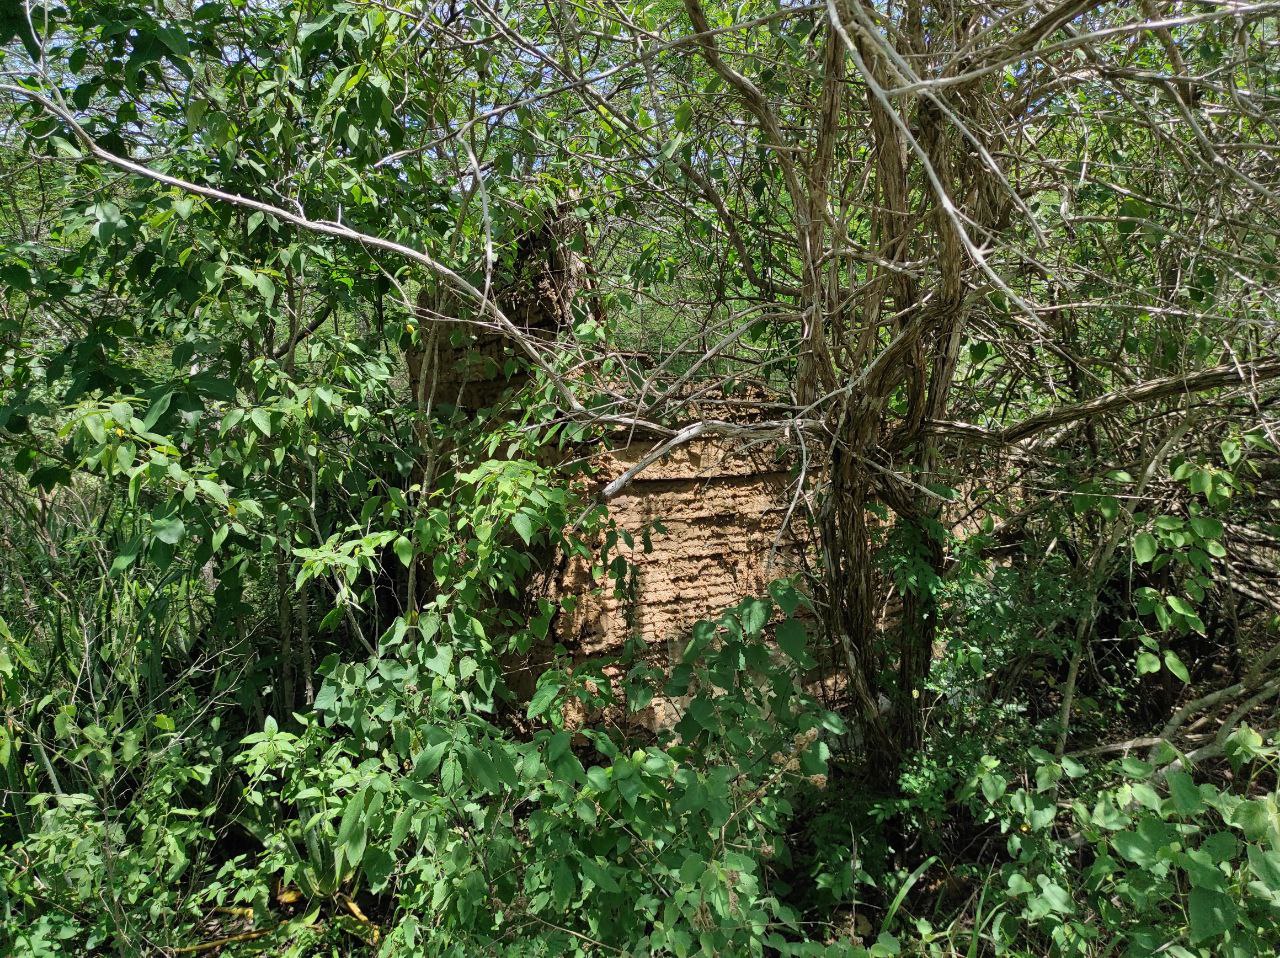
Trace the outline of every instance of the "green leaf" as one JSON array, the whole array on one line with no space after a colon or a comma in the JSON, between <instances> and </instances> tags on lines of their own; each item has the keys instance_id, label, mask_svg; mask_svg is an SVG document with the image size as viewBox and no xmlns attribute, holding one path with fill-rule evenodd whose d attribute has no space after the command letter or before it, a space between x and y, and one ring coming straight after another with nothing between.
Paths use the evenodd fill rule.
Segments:
<instances>
[{"instance_id":1,"label":"green leaf","mask_svg":"<svg viewBox=\"0 0 1280 958\"><path fill-rule=\"evenodd\" d=\"M979 783L984 797L989 804L995 804L1006 792L1008 783L1004 777L994 772L989 772L981 776Z\"/></svg>"},{"instance_id":2,"label":"green leaf","mask_svg":"<svg viewBox=\"0 0 1280 958\"><path fill-rule=\"evenodd\" d=\"M1112 845L1121 856L1137 865L1144 867L1154 863L1156 850L1146 837L1137 832L1125 831L1112 836Z\"/></svg>"},{"instance_id":3,"label":"green leaf","mask_svg":"<svg viewBox=\"0 0 1280 958\"><path fill-rule=\"evenodd\" d=\"M527 717L533 719L543 714L549 707L564 686L558 682L542 682L538 686L528 705L527 712Z\"/></svg>"},{"instance_id":4,"label":"green leaf","mask_svg":"<svg viewBox=\"0 0 1280 958\"><path fill-rule=\"evenodd\" d=\"M770 605L767 601L756 598L752 598L742 603L740 607L742 625L745 633L751 637L760 634L768 620L772 610Z\"/></svg>"},{"instance_id":5,"label":"green leaf","mask_svg":"<svg viewBox=\"0 0 1280 958\"><path fill-rule=\"evenodd\" d=\"M1153 560L1158 550L1155 538L1151 534L1143 532L1134 538L1133 550L1135 559L1138 564L1147 564Z\"/></svg>"},{"instance_id":6,"label":"green leaf","mask_svg":"<svg viewBox=\"0 0 1280 958\"><path fill-rule=\"evenodd\" d=\"M1161 666L1159 658L1155 655L1149 652L1144 651L1138 655L1137 662L1137 671L1139 675L1149 674L1158 672Z\"/></svg>"},{"instance_id":7,"label":"green leaf","mask_svg":"<svg viewBox=\"0 0 1280 958\"><path fill-rule=\"evenodd\" d=\"M263 297L269 307L273 306L276 295L276 287L271 277L263 273L258 273L254 275L253 284L258 291Z\"/></svg>"},{"instance_id":8,"label":"green leaf","mask_svg":"<svg viewBox=\"0 0 1280 958\"><path fill-rule=\"evenodd\" d=\"M393 549L396 555L405 567L409 567L412 563L414 555L414 549L411 540L401 534L393 541Z\"/></svg>"},{"instance_id":9,"label":"green leaf","mask_svg":"<svg viewBox=\"0 0 1280 958\"><path fill-rule=\"evenodd\" d=\"M882 931L877 938L876 942L872 945L869 951L871 958L892 958L901 954L901 947L899 941L894 935Z\"/></svg>"},{"instance_id":10,"label":"green leaf","mask_svg":"<svg viewBox=\"0 0 1280 958\"><path fill-rule=\"evenodd\" d=\"M88 212L94 218L95 222L91 232L95 239L101 244L105 246L117 232L123 231L128 225L121 215L119 208L109 202L95 204Z\"/></svg>"},{"instance_id":11,"label":"green leaf","mask_svg":"<svg viewBox=\"0 0 1280 958\"><path fill-rule=\"evenodd\" d=\"M1074 905L1065 889L1053 882L1048 880L1043 876L1039 876L1039 881L1041 885L1041 892L1039 897L1054 911L1060 914L1069 914L1075 911Z\"/></svg>"},{"instance_id":12,"label":"green leaf","mask_svg":"<svg viewBox=\"0 0 1280 958\"><path fill-rule=\"evenodd\" d=\"M1274 892L1280 892L1280 852L1267 850L1251 844L1247 850L1249 868L1258 879L1269 889Z\"/></svg>"},{"instance_id":13,"label":"green leaf","mask_svg":"<svg viewBox=\"0 0 1280 958\"><path fill-rule=\"evenodd\" d=\"M554 762L570 751L571 737L569 732L559 730L547 741L546 756L548 762Z\"/></svg>"},{"instance_id":14,"label":"green leaf","mask_svg":"<svg viewBox=\"0 0 1280 958\"><path fill-rule=\"evenodd\" d=\"M363 859L367 845L368 833L368 826L363 818L357 822L354 830L346 844L346 859L353 868L358 867Z\"/></svg>"},{"instance_id":15,"label":"green leaf","mask_svg":"<svg viewBox=\"0 0 1280 958\"><path fill-rule=\"evenodd\" d=\"M131 539L123 545L114 559L109 573L114 576L126 570L133 564L141 550L142 537L138 536Z\"/></svg>"},{"instance_id":16,"label":"green leaf","mask_svg":"<svg viewBox=\"0 0 1280 958\"><path fill-rule=\"evenodd\" d=\"M394 852L403 842L407 835L412 822L413 808L405 805L397 814L392 827L389 846L389 851Z\"/></svg>"},{"instance_id":17,"label":"green leaf","mask_svg":"<svg viewBox=\"0 0 1280 958\"><path fill-rule=\"evenodd\" d=\"M1075 759L1065 755L1062 759L1062 767L1069 778L1078 778L1084 776L1088 771L1087 767Z\"/></svg>"},{"instance_id":18,"label":"green leaf","mask_svg":"<svg viewBox=\"0 0 1280 958\"><path fill-rule=\"evenodd\" d=\"M1012 896L1017 896L1029 893L1034 891L1035 887L1027 880L1025 876L1018 872L1013 872L1009 877L1006 884L1007 891Z\"/></svg>"},{"instance_id":19,"label":"green leaf","mask_svg":"<svg viewBox=\"0 0 1280 958\"><path fill-rule=\"evenodd\" d=\"M439 767L450 742L446 739L434 744L429 745L420 752L414 762L411 774L414 779L420 781L427 781Z\"/></svg>"},{"instance_id":20,"label":"green leaf","mask_svg":"<svg viewBox=\"0 0 1280 958\"><path fill-rule=\"evenodd\" d=\"M260 407L255 407L249 411L249 416L253 424L264 437L270 437L272 433L271 420L269 411Z\"/></svg>"},{"instance_id":21,"label":"green leaf","mask_svg":"<svg viewBox=\"0 0 1280 958\"><path fill-rule=\"evenodd\" d=\"M218 483L205 479L198 479L195 484L211 499L220 505L225 506L229 505L229 500L225 491Z\"/></svg>"},{"instance_id":22,"label":"green leaf","mask_svg":"<svg viewBox=\"0 0 1280 958\"><path fill-rule=\"evenodd\" d=\"M362 790L349 799L341 819L337 835L337 844L347 844L355 833L360 824L364 812L366 791Z\"/></svg>"},{"instance_id":23,"label":"green leaf","mask_svg":"<svg viewBox=\"0 0 1280 958\"><path fill-rule=\"evenodd\" d=\"M1220 521L1211 517L1195 516L1190 519L1190 525L1197 534L1206 539L1220 539L1224 533L1224 527Z\"/></svg>"},{"instance_id":24,"label":"green leaf","mask_svg":"<svg viewBox=\"0 0 1280 958\"><path fill-rule=\"evenodd\" d=\"M1223 830L1210 835L1201 843L1200 850L1208 854L1215 863L1229 862L1234 860L1238 852L1238 842L1236 838L1231 832Z\"/></svg>"},{"instance_id":25,"label":"green leaf","mask_svg":"<svg viewBox=\"0 0 1280 958\"><path fill-rule=\"evenodd\" d=\"M1154 770L1153 766L1149 763L1132 756L1126 756L1121 763L1121 767L1125 774L1131 778L1140 780L1148 778L1153 774Z\"/></svg>"},{"instance_id":26,"label":"green leaf","mask_svg":"<svg viewBox=\"0 0 1280 958\"><path fill-rule=\"evenodd\" d=\"M512 523L514 528L526 545L530 545L534 534L534 524L530 516L523 512L516 512L512 518Z\"/></svg>"},{"instance_id":27,"label":"green leaf","mask_svg":"<svg viewBox=\"0 0 1280 958\"><path fill-rule=\"evenodd\" d=\"M1254 842L1268 841L1274 846L1280 847L1280 816L1274 795L1262 799L1242 801L1231 814L1231 823L1241 830L1249 841Z\"/></svg>"},{"instance_id":28,"label":"green leaf","mask_svg":"<svg viewBox=\"0 0 1280 958\"><path fill-rule=\"evenodd\" d=\"M495 741L489 755L496 771L499 781L506 787L513 790L520 786L519 773L503 745Z\"/></svg>"},{"instance_id":29,"label":"green leaf","mask_svg":"<svg viewBox=\"0 0 1280 958\"><path fill-rule=\"evenodd\" d=\"M391 876L394 869L394 859L386 850L376 847L370 847L364 852L363 861L363 870L369 886L369 891L375 894L381 891L385 887Z\"/></svg>"},{"instance_id":30,"label":"green leaf","mask_svg":"<svg viewBox=\"0 0 1280 958\"><path fill-rule=\"evenodd\" d=\"M461 764L455 755L450 753L444 762L441 769L440 783L445 792L450 794L455 793L461 784L462 772Z\"/></svg>"},{"instance_id":31,"label":"green leaf","mask_svg":"<svg viewBox=\"0 0 1280 958\"><path fill-rule=\"evenodd\" d=\"M602 867L594 860L585 856L579 856L578 861L580 874L592 882L604 892L617 892L621 890L615 879L611 876L606 868Z\"/></svg>"},{"instance_id":32,"label":"green leaf","mask_svg":"<svg viewBox=\"0 0 1280 958\"><path fill-rule=\"evenodd\" d=\"M1178 770L1169 774L1167 779L1174 805L1178 812L1182 814L1193 814L1200 811L1204 804L1198 787L1191 776L1184 771Z\"/></svg>"},{"instance_id":33,"label":"green leaf","mask_svg":"<svg viewBox=\"0 0 1280 958\"><path fill-rule=\"evenodd\" d=\"M577 889L577 885L574 874L562 858L554 864L552 871L552 891L553 899L558 910L563 912L568 908Z\"/></svg>"},{"instance_id":34,"label":"green leaf","mask_svg":"<svg viewBox=\"0 0 1280 958\"><path fill-rule=\"evenodd\" d=\"M495 766L487 752L481 748L471 748L466 753L468 769L481 787L493 794L499 794L503 788Z\"/></svg>"},{"instance_id":35,"label":"green leaf","mask_svg":"<svg viewBox=\"0 0 1280 958\"><path fill-rule=\"evenodd\" d=\"M1228 896L1221 892L1195 887L1189 893L1188 906L1190 922L1190 940L1194 945L1207 939L1220 937L1236 925L1236 906Z\"/></svg>"},{"instance_id":36,"label":"green leaf","mask_svg":"<svg viewBox=\"0 0 1280 958\"><path fill-rule=\"evenodd\" d=\"M768 591L785 616L791 617L801 603L801 596L791 584L785 581L776 581L769 584Z\"/></svg>"},{"instance_id":37,"label":"green leaf","mask_svg":"<svg viewBox=\"0 0 1280 958\"><path fill-rule=\"evenodd\" d=\"M1177 655L1171 650L1164 651L1164 663L1167 668L1185 684L1190 684L1190 679L1189 673L1186 667Z\"/></svg>"},{"instance_id":38,"label":"green leaf","mask_svg":"<svg viewBox=\"0 0 1280 958\"><path fill-rule=\"evenodd\" d=\"M174 395L172 391L168 391L159 396L150 406L142 422L144 430L150 431L169 408Z\"/></svg>"},{"instance_id":39,"label":"green leaf","mask_svg":"<svg viewBox=\"0 0 1280 958\"><path fill-rule=\"evenodd\" d=\"M153 519L152 526L153 535L162 542L171 545L175 545L181 541L185 533L185 525L181 518L174 516L161 519Z\"/></svg>"},{"instance_id":40,"label":"green leaf","mask_svg":"<svg viewBox=\"0 0 1280 958\"><path fill-rule=\"evenodd\" d=\"M156 28L154 32L156 37L174 54L179 57L186 56L189 49L186 34L176 26L165 25Z\"/></svg>"},{"instance_id":41,"label":"green leaf","mask_svg":"<svg viewBox=\"0 0 1280 958\"><path fill-rule=\"evenodd\" d=\"M442 644L437 644L429 655L423 658L423 666L440 675L444 675L448 672L453 660L453 652L450 646Z\"/></svg>"},{"instance_id":42,"label":"green leaf","mask_svg":"<svg viewBox=\"0 0 1280 958\"><path fill-rule=\"evenodd\" d=\"M815 661L808 655L806 648L808 637L804 624L794 619L786 619L778 625L776 631L776 640L779 647L802 668L811 668Z\"/></svg>"}]
</instances>

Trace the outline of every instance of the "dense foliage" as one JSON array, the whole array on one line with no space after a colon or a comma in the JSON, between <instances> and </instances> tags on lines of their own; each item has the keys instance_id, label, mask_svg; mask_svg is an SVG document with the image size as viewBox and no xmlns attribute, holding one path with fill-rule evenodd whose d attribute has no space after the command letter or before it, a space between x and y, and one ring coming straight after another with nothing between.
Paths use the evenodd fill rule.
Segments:
<instances>
[{"instance_id":1,"label":"dense foliage","mask_svg":"<svg viewBox=\"0 0 1280 958\"><path fill-rule=\"evenodd\" d=\"M1149 0L1140 3L794 2L414 0L29 0L0 10L0 712L0 953L19 955L775 955L1254 956L1280 951L1280 478L1278 310L1280 4ZM581 564L597 594L627 594L632 556L667 530L617 526L608 506L634 476L600 475L600 450L640 430L665 454L699 440L764 451L790 473L785 520L799 556L766 590L698 623L658 659L637 635L610 661L576 655L562 625L585 596L556 588L566 562ZM632 721L657 701L676 704L671 723ZM490 356L473 388L468 347Z\"/></svg>"}]
</instances>

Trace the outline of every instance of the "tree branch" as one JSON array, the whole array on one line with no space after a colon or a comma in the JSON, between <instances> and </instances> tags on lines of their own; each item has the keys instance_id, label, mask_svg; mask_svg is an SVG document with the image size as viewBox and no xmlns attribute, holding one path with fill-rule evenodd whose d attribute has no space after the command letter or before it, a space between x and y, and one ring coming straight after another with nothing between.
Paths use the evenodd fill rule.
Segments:
<instances>
[{"instance_id":1,"label":"tree branch","mask_svg":"<svg viewBox=\"0 0 1280 958\"><path fill-rule=\"evenodd\" d=\"M1032 416L1001 430L988 430L976 425L962 422L933 420L924 427L932 434L973 440L994 444L1014 444L1053 426L1106 415L1134 405L1180 395L1186 395L1234 385L1256 385L1280 377L1280 356L1273 356L1247 363L1227 363L1194 373L1154 379L1120 390L1113 391L1080 403L1057 407Z\"/></svg>"}]
</instances>

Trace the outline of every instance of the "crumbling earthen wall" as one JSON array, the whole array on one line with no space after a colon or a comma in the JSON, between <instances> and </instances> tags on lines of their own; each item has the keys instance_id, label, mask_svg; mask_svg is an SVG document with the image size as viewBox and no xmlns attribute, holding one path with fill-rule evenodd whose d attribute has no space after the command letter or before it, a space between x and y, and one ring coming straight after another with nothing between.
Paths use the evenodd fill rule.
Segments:
<instances>
[{"instance_id":1,"label":"crumbling earthen wall","mask_svg":"<svg viewBox=\"0 0 1280 958\"><path fill-rule=\"evenodd\" d=\"M688 443L646 468L608 506L615 525L635 537L632 547L620 542L613 552L631 565L623 595L616 595L613 580L593 581L588 563L569 561L552 587L559 597L575 596L577 606L554 623L555 639L583 657L615 654L633 636L655 646L679 640L698 619L714 617L746 596L762 594L768 581L794 570L797 553L793 538L779 535L789 503L788 467L766 449L743 454L738 444L709 440ZM513 280L495 295L507 316L528 336L549 341L565 333L573 311L569 307L592 282L584 265L561 241L564 224L554 217L524 240ZM506 390L519 388L526 380L523 373L510 374L515 353L506 337L492 330L464 337L470 341L460 346L441 336L428 354L421 348L409 351L409 373L414 395L469 410L500 409ZM654 448L655 440L630 435L596 456L597 477L603 484L621 475ZM687 408L686 415L733 419L741 398L707 394L700 400L708 409ZM426 291L418 302L424 328L438 316ZM582 308L597 315L599 303L590 296L581 299Z\"/></svg>"},{"instance_id":2,"label":"crumbling earthen wall","mask_svg":"<svg viewBox=\"0 0 1280 958\"><path fill-rule=\"evenodd\" d=\"M744 456L731 444L714 440L687 444L644 470L608 507L615 526L631 534L634 545L620 541L614 553L626 559L631 569L622 595L617 594L612 580L594 584L587 564L575 561L562 574L559 593L578 597L578 606L558 623L558 639L577 653L591 656L616 654L630 637L655 646L680 640L697 620L714 617L744 597L763 593L768 582L795 568L796 548L791 535L780 535L793 484L786 467L767 451ZM601 478L606 481L621 474L654 448L653 441L637 441L600 455ZM666 532L653 530L655 520Z\"/></svg>"},{"instance_id":3,"label":"crumbling earthen wall","mask_svg":"<svg viewBox=\"0 0 1280 958\"><path fill-rule=\"evenodd\" d=\"M607 558L623 557L630 566L621 596L609 574L595 581L589 563L576 559L567 563L551 587L557 598L574 597L577 606L554 623L556 641L585 657L617 654L630 637L655 645L679 640L698 619L711 618L746 597L763 594L767 583L796 569L797 548L791 531L780 534L795 489L788 465L768 449L741 450L741 444L722 440L700 440L681 445L641 471L608 506L609 516L618 531L630 534L632 545L621 537ZM501 407L503 393L524 382L521 376L510 382L501 372L505 358L492 340L466 351L456 350L439 362L433 400L474 409ZM658 439L620 436L592 457L596 481L602 489L653 450Z\"/></svg>"}]
</instances>

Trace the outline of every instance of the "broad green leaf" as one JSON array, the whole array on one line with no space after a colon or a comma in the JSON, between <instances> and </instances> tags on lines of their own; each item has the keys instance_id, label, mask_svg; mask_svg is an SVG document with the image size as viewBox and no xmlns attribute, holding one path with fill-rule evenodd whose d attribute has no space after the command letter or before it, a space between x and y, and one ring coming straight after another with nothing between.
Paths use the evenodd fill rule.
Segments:
<instances>
[{"instance_id":1,"label":"broad green leaf","mask_svg":"<svg viewBox=\"0 0 1280 958\"><path fill-rule=\"evenodd\" d=\"M388 850L393 852L401 845L408 834L412 821L414 810L411 806L404 806L397 814L394 820L390 836Z\"/></svg>"},{"instance_id":2,"label":"broad green leaf","mask_svg":"<svg viewBox=\"0 0 1280 958\"><path fill-rule=\"evenodd\" d=\"M255 407L250 410L249 415L251 421L261 434L265 437L270 437L272 433L271 417L269 411L260 407Z\"/></svg>"},{"instance_id":3,"label":"broad green leaf","mask_svg":"<svg viewBox=\"0 0 1280 958\"><path fill-rule=\"evenodd\" d=\"M1167 668L1185 684L1190 684L1190 679L1189 672L1178 656L1171 650L1166 650L1163 657L1164 663Z\"/></svg>"},{"instance_id":4,"label":"broad green leaf","mask_svg":"<svg viewBox=\"0 0 1280 958\"><path fill-rule=\"evenodd\" d=\"M453 660L453 652L450 646L443 644L436 644L428 655L424 652L423 665L436 674L445 675L449 670Z\"/></svg>"},{"instance_id":5,"label":"broad green leaf","mask_svg":"<svg viewBox=\"0 0 1280 958\"><path fill-rule=\"evenodd\" d=\"M1269 889L1273 892L1280 892L1280 851L1267 850L1251 844L1246 851L1250 870Z\"/></svg>"},{"instance_id":6,"label":"broad green leaf","mask_svg":"<svg viewBox=\"0 0 1280 958\"><path fill-rule=\"evenodd\" d=\"M1280 850L1280 811L1278 811L1275 796L1269 795L1262 799L1244 800L1236 807L1231 817L1231 823L1241 830L1247 839L1252 842L1268 842L1275 850Z\"/></svg>"},{"instance_id":7,"label":"broad green leaf","mask_svg":"<svg viewBox=\"0 0 1280 958\"><path fill-rule=\"evenodd\" d=\"M807 631L803 623L794 619L787 619L777 625L776 634L776 640L780 648L794 661L803 668L813 667L814 662L806 650L808 639Z\"/></svg>"},{"instance_id":8,"label":"broad green leaf","mask_svg":"<svg viewBox=\"0 0 1280 958\"><path fill-rule=\"evenodd\" d=\"M1225 532L1222 523L1214 518L1202 516L1195 516L1190 519L1190 526L1197 534L1207 539L1220 539Z\"/></svg>"},{"instance_id":9,"label":"broad green leaf","mask_svg":"<svg viewBox=\"0 0 1280 958\"><path fill-rule=\"evenodd\" d=\"M414 555L414 550L412 542L407 537L400 535L393 541L393 549L397 557L405 567L409 567L412 563Z\"/></svg>"},{"instance_id":10,"label":"broad green leaf","mask_svg":"<svg viewBox=\"0 0 1280 958\"><path fill-rule=\"evenodd\" d=\"M1155 538L1150 533L1139 533L1135 538L1133 548L1135 560L1140 564L1147 564L1153 560L1158 550Z\"/></svg>"},{"instance_id":11,"label":"broad green leaf","mask_svg":"<svg viewBox=\"0 0 1280 958\"><path fill-rule=\"evenodd\" d=\"M423 748L416 758L411 773L414 779L425 782L432 776L439 767L450 743L447 739Z\"/></svg>"},{"instance_id":12,"label":"broad green leaf","mask_svg":"<svg viewBox=\"0 0 1280 958\"><path fill-rule=\"evenodd\" d=\"M1191 889L1188 900L1188 908L1190 923L1190 940L1194 945L1212 938L1218 938L1235 926L1237 911L1235 904L1228 896L1220 892L1196 887Z\"/></svg>"},{"instance_id":13,"label":"broad green leaf","mask_svg":"<svg viewBox=\"0 0 1280 958\"><path fill-rule=\"evenodd\" d=\"M1198 787L1191 776L1184 771L1176 770L1168 775L1167 779L1173 803L1180 814L1193 814L1199 812L1203 807L1203 800Z\"/></svg>"},{"instance_id":14,"label":"broad green leaf","mask_svg":"<svg viewBox=\"0 0 1280 958\"><path fill-rule=\"evenodd\" d=\"M527 717L531 719L536 718L545 713L561 690L563 686L558 682L540 682L527 707Z\"/></svg>"},{"instance_id":15,"label":"broad green leaf","mask_svg":"<svg viewBox=\"0 0 1280 958\"><path fill-rule=\"evenodd\" d=\"M175 545L181 541L185 533L185 524L181 518L173 516L160 519L154 519L152 523L152 531L155 537L166 544Z\"/></svg>"},{"instance_id":16,"label":"broad green leaf","mask_svg":"<svg viewBox=\"0 0 1280 958\"><path fill-rule=\"evenodd\" d=\"M1153 774L1154 770L1152 765L1133 756L1126 756L1121 762L1121 768L1128 777L1139 780L1148 778Z\"/></svg>"},{"instance_id":17,"label":"broad green leaf","mask_svg":"<svg viewBox=\"0 0 1280 958\"><path fill-rule=\"evenodd\" d=\"M530 516L523 512L516 512L512 518L512 523L514 528L526 545L531 545L534 532L534 523Z\"/></svg>"},{"instance_id":18,"label":"broad green leaf","mask_svg":"<svg viewBox=\"0 0 1280 958\"><path fill-rule=\"evenodd\" d=\"M1137 865L1145 867L1154 863L1156 856L1156 850L1147 838L1137 832L1125 831L1114 835L1111 840L1112 845L1123 857Z\"/></svg>"}]
</instances>

